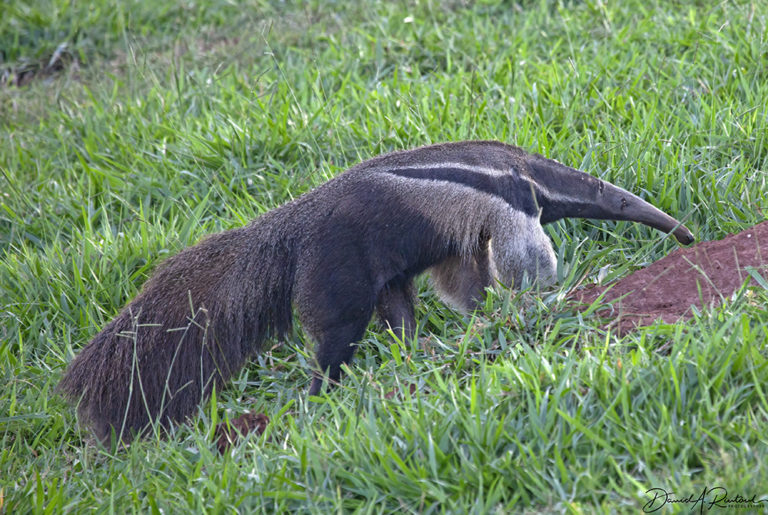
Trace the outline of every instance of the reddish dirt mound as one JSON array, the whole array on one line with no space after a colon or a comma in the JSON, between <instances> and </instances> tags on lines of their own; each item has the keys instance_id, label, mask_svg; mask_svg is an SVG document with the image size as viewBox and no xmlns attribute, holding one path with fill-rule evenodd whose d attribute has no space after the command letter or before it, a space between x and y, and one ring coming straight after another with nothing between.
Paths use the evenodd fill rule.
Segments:
<instances>
[{"instance_id":1,"label":"reddish dirt mound","mask_svg":"<svg viewBox=\"0 0 768 515\"><path fill-rule=\"evenodd\" d=\"M751 276L746 268L752 267L768 280L768 220L739 233L730 235L722 240L703 242L688 248L681 248L651 265L609 285L588 288L573 293L572 298L588 306L607 290L602 303L612 303L613 307L597 312L601 316L614 319L608 324L623 335L638 326L647 325L658 319L670 324L691 315L691 306L701 307L719 303L726 299Z\"/></svg>"}]
</instances>

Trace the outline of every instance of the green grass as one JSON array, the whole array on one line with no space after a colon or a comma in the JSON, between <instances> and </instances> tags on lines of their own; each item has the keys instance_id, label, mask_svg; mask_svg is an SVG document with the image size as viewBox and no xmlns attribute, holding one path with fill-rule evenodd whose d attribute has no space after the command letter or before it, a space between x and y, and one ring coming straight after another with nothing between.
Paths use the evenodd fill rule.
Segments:
<instances>
[{"instance_id":1,"label":"green grass","mask_svg":"<svg viewBox=\"0 0 768 515\"><path fill-rule=\"evenodd\" d=\"M574 312L562 298L577 282L621 277L666 255L676 244L649 228L623 223L564 221L549 228L561 262L562 286L543 294L499 292L474 317L458 315L436 300L425 280L420 283L419 342L402 344L372 325L340 387L318 403L305 400L311 345L299 331L251 364L188 425L180 426L169 438L149 438L115 454L98 448L54 389L71 357L137 292L158 261L212 232L238 226L377 153L445 140L498 139L553 157L627 188L687 223L700 240L716 239L766 219L768 191L768 3L647 2L397 3L218 1L178 2L159 9L149 2L10 0L0 17L0 71L9 81L23 71L36 74L26 87L0 86L0 512L114 511L119 512L339 511L392 512L639 512L656 486L683 498L720 485L734 495L768 497L768 291L753 286L677 325L658 324L623 337L604 331L598 318ZM265 412L272 421L265 436L251 436L228 456L218 457L211 435L214 423L249 410ZM689 508L667 505L667 513Z\"/></svg>"}]
</instances>

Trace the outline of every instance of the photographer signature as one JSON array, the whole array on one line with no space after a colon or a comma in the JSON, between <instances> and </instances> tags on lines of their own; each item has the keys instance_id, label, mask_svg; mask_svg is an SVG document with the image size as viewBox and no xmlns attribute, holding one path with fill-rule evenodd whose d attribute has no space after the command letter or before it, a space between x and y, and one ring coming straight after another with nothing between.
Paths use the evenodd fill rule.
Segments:
<instances>
[{"instance_id":1,"label":"photographer signature","mask_svg":"<svg viewBox=\"0 0 768 515\"><path fill-rule=\"evenodd\" d=\"M645 493L650 496L649 500L643 507L644 513L651 513L660 509L667 504L677 504L679 505L690 504L691 512L698 508L700 513L704 513L705 507L712 509L713 507L724 508L753 508L762 507L765 502L768 506L768 498L757 499L757 495L752 495L749 499L738 494L732 497L728 497L728 491L723 487L716 487L710 488L705 486L700 494L697 498L692 494L686 497L675 497L673 492L668 492L662 488L651 488Z\"/></svg>"}]
</instances>

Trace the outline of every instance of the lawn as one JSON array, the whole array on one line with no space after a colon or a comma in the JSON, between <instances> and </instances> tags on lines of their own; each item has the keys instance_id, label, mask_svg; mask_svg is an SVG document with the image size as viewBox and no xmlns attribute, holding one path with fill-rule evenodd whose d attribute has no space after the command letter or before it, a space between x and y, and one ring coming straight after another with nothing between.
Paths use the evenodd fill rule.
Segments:
<instances>
[{"instance_id":1,"label":"lawn","mask_svg":"<svg viewBox=\"0 0 768 515\"><path fill-rule=\"evenodd\" d=\"M101 448L54 389L69 361L139 290L159 262L208 234L239 226L376 154L441 141L494 138L551 157L626 188L686 223L699 240L718 239L768 218L768 2L626 2L324 2L200 0L196 2L9 0L0 9L0 494L0 513L123 512L181 513L278 512L635 513L660 507L651 500L663 488L674 500L717 496L768 499L768 290L750 286L674 325L659 323L619 337L593 313L576 312L565 296L580 285L614 280L668 255L678 244L655 230L627 223L569 220L547 226L558 255L559 285L540 293L499 290L474 315L455 312L438 301L427 280L419 280L419 341L400 342L373 322L340 386L319 399L307 400L312 345L298 326L285 341L271 341L264 352L199 410L192 422L118 450ZM247 411L263 412L272 420L264 435L251 434L223 457L215 450L214 427ZM768 501L753 506L668 503L657 512L768 512Z\"/></svg>"}]
</instances>

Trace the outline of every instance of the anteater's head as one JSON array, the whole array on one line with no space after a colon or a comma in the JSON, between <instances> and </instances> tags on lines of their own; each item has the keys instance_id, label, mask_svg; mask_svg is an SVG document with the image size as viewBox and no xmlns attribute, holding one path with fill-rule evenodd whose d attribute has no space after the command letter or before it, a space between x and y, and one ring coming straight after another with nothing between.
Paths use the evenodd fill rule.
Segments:
<instances>
[{"instance_id":1,"label":"anteater's head","mask_svg":"<svg viewBox=\"0 0 768 515\"><path fill-rule=\"evenodd\" d=\"M633 221L641 223L668 233L672 233L681 244L691 244L695 239L690 230L681 223L630 192L582 172L538 155L529 155L526 160L527 167L522 171L523 178L530 183L536 196L536 201L541 211L541 223L545 224L567 217Z\"/></svg>"}]
</instances>

